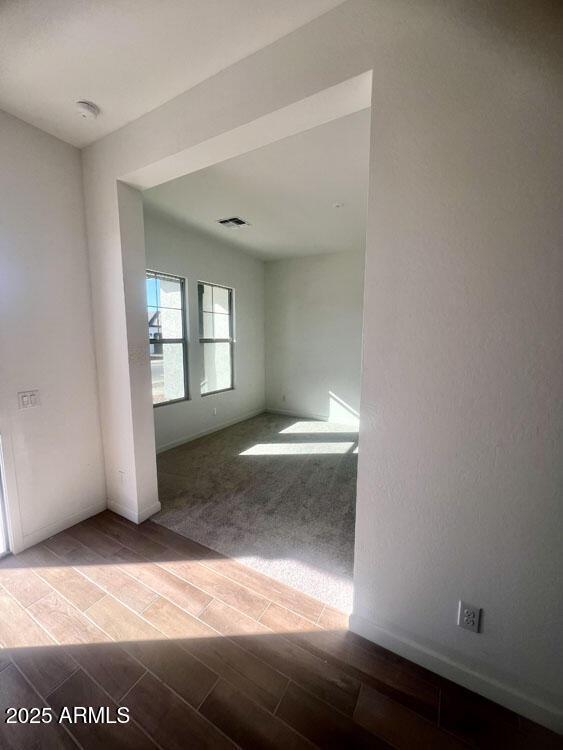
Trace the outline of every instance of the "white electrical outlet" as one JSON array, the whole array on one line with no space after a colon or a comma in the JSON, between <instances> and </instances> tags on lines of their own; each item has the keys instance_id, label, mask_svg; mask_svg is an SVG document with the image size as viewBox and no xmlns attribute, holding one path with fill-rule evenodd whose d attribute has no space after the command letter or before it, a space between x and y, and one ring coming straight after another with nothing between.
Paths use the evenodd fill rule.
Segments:
<instances>
[{"instance_id":1,"label":"white electrical outlet","mask_svg":"<svg viewBox=\"0 0 563 750\"><path fill-rule=\"evenodd\" d=\"M216 416L217 414L217 408L213 408L213 415Z\"/></svg>"},{"instance_id":2,"label":"white electrical outlet","mask_svg":"<svg viewBox=\"0 0 563 750\"><path fill-rule=\"evenodd\" d=\"M480 632L480 623L482 611L481 609L473 605L467 603L460 600L459 602L458 615L458 626L476 633Z\"/></svg>"}]
</instances>

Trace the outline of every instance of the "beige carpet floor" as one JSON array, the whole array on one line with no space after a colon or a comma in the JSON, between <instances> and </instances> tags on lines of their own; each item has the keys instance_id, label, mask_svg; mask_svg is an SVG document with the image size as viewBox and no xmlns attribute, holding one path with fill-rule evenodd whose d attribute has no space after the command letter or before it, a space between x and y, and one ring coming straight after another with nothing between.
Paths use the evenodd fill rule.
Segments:
<instances>
[{"instance_id":1,"label":"beige carpet floor","mask_svg":"<svg viewBox=\"0 0 563 750\"><path fill-rule=\"evenodd\" d=\"M348 426L266 413L160 454L157 461L161 510L152 520L174 531L208 546L343 611L351 611L357 456L357 431Z\"/></svg>"}]
</instances>

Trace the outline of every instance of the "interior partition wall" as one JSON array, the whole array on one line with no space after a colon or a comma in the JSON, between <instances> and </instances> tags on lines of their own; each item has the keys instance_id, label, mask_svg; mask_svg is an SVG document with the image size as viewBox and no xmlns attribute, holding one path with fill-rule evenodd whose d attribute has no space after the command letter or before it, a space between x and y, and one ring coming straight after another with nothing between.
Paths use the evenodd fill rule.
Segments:
<instances>
[{"instance_id":1,"label":"interior partition wall","mask_svg":"<svg viewBox=\"0 0 563 750\"><path fill-rule=\"evenodd\" d=\"M352 630L539 722L563 729L561 669L558 664L560 588L553 573L563 565L558 534L563 518L554 488L561 486L561 252L555 239L562 232L560 203L562 131L552 126L563 114L560 86L563 73L552 2L514 3L509 14L503 4L445 4L427 0L350 0L83 150L84 179L107 488L110 507L138 521L158 509L153 415L146 329L145 262L141 190L346 114L346 83L368 73L372 132L366 259L360 441ZM484 608L487 627L478 635L456 628L456 611L461 597Z\"/></svg>"}]
</instances>

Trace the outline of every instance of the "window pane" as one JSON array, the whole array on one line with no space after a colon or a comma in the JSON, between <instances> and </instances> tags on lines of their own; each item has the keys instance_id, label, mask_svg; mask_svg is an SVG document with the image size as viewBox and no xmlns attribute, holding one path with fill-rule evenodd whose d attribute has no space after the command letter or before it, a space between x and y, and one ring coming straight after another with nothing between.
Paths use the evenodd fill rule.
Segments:
<instances>
[{"instance_id":1,"label":"window pane","mask_svg":"<svg viewBox=\"0 0 563 750\"><path fill-rule=\"evenodd\" d=\"M174 309L162 308L159 310L162 333L162 338L182 338L183 333L182 320L182 311Z\"/></svg>"},{"instance_id":2,"label":"window pane","mask_svg":"<svg viewBox=\"0 0 563 750\"><path fill-rule=\"evenodd\" d=\"M204 376L201 385L201 393L207 393L219 390L227 389L232 387L231 368L231 347L230 343L203 343L204 359Z\"/></svg>"},{"instance_id":3,"label":"window pane","mask_svg":"<svg viewBox=\"0 0 563 750\"><path fill-rule=\"evenodd\" d=\"M203 315L203 327L202 338L214 338L213 314L204 312Z\"/></svg>"},{"instance_id":4,"label":"window pane","mask_svg":"<svg viewBox=\"0 0 563 750\"><path fill-rule=\"evenodd\" d=\"M160 314L157 308L152 307L148 307L148 316L149 338L161 338L161 323Z\"/></svg>"},{"instance_id":5,"label":"window pane","mask_svg":"<svg viewBox=\"0 0 563 750\"><path fill-rule=\"evenodd\" d=\"M160 299L159 306L164 307L169 307L177 309L181 309L182 305L181 292L181 281L173 279L160 278Z\"/></svg>"},{"instance_id":6,"label":"window pane","mask_svg":"<svg viewBox=\"0 0 563 750\"><path fill-rule=\"evenodd\" d=\"M230 338L229 316L222 314L214 314L214 337L219 339L224 338Z\"/></svg>"},{"instance_id":7,"label":"window pane","mask_svg":"<svg viewBox=\"0 0 563 750\"><path fill-rule=\"evenodd\" d=\"M218 287L213 287L213 311L216 312L228 314L229 312L229 290L224 288Z\"/></svg>"},{"instance_id":8,"label":"window pane","mask_svg":"<svg viewBox=\"0 0 563 750\"><path fill-rule=\"evenodd\" d=\"M147 301L148 307L158 307L158 280L154 277L148 276L146 280Z\"/></svg>"},{"instance_id":9,"label":"window pane","mask_svg":"<svg viewBox=\"0 0 563 750\"><path fill-rule=\"evenodd\" d=\"M185 370L186 348L184 325L185 304L182 278L161 276L157 273L148 271L146 277L147 309L150 346L150 357L153 403L157 404L186 398ZM166 343L166 339L180 339L182 343Z\"/></svg>"},{"instance_id":10,"label":"window pane","mask_svg":"<svg viewBox=\"0 0 563 750\"><path fill-rule=\"evenodd\" d=\"M160 403L185 397L184 367L183 344L166 344L158 343L150 345L150 353L152 384L153 403Z\"/></svg>"},{"instance_id":11,"label":"window pane","mask_svg":"<svg viewBox=\"0 0 563 750\"><path fill-rule=\"evenodd\" d=\"M212 300L212 293L213 287L207 284L203 284L199 286L204 290L201 294L202 302L202 307L203 311L211 312L213 311Z\"/></svg>"}]
</instances>

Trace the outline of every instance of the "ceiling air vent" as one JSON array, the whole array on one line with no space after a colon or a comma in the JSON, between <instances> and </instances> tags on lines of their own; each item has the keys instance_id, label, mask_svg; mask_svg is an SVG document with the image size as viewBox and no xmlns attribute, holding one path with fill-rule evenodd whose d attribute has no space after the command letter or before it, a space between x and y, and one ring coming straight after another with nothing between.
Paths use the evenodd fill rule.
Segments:
<instances>
[{"instance_id":1,"label":"ceiling air vent","mask_svg":"<svg viewBox=\"0 0 563 750\"><path fill-rule=\"evenodd\" d=\"M232 218L227 218L219 220L218 219L218 223L227 228L240 227L249 226L249 222L246 221L238 217L230 217Z\"/></svg>"}]
</instances>

